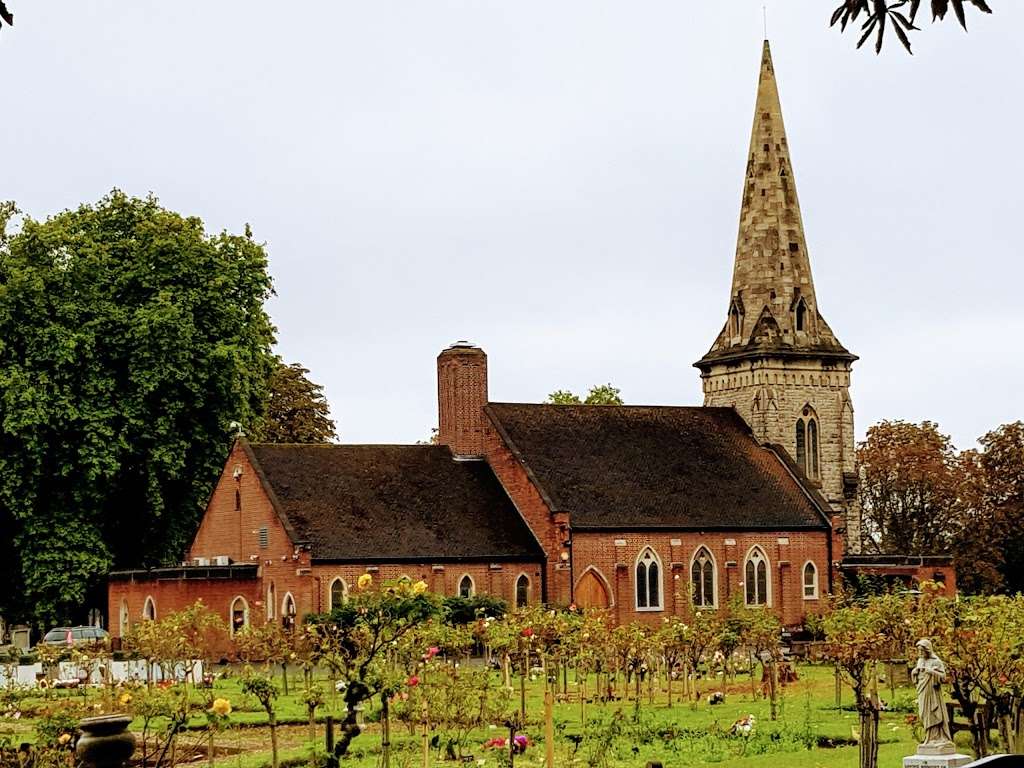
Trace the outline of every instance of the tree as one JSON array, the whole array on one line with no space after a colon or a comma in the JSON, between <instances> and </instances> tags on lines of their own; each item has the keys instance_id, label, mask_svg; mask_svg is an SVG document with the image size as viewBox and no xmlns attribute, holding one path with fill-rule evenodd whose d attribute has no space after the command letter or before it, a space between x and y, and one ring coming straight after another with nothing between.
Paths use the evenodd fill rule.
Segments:
<instances>
[{"instance_id":1,"label":"tree","mask_svg":"<svg viewBox=\"0 0 1024 768\"><path fill-rule=\"evenodd\" d=\"M547 400L548 404L569 405L624 405L619 389L609 384L595 385L591 387L585 399L581 399L578 395L568 390L557 390L549 395Z\"/></svg>"},{"instance_id":2,"label":"tree","mask_svg":"<svg viewBox=\"0 0 1024 768\"><path fill-rule=\"evenodd\" d=\"M12 204L0 209L0 445L0 524L12 532L17 560L16 578L0 599L19 600L10 613L41 622L68 620L112 567L141 567L176 561L195 527L230 444L229 422L255 423L266 399L274 331L263 304L272 293L265 249L250 233L207 235L200 220L163 209L155 198L135 199L115 190L94 205L84 205L41 222L26 218L17 234L7 235L5 226L15 211Z\"/></svg>"},{"instance_id":3,"label":"tree","mask_svg":"<svg viewBox=\"0 0 1024 768\"><path fill-rule=\"evenodd\" d=\"M335 425L330 416L330 408L323 393L322 385L316 384L306 377L310 371L297 363L286 364L279 359L269 379L269 394L262 419L254 433L254 438L260 442L283 443L325 443L336 439Z\"/></svg>"},{"instance_id":4,"label":"tree","mask_svg":"<svg viewBox=\"0 0 1024 768\"><path fill-rule=\"evenodd\" d=\"M890 5L886 0L844 0L832 13L830 27L839 23L842 32L863 13L865 20L861 27L862 34L857 44L859 49L872 34L876 34L875 51L880 54L887 22L893 29L895 34L908 53L912 53L908 32L920 30L915 24L922 0L896 0ZM964 0L930 0L933 21L945 19L951 2L958 21L965 30L967 29ZM985 0L965 0L983 12L992 13Z\"/></svg>"},{"instance_id":5,"label":"tree","mask_svg":"<svg viewBox=\"0 0 1024 768\"><path fill-rule=\"evenodd\" d=\"M1024 422L1019 421L1001 426L980 438L982 452L966 457L975 470L973 517L963 529L972 539L979 538L992 547L999 557L975 557L971 563L964 562L964 572L993 563L1000 573L1007 592L1014 593L1024 591L1024 574L1018 566L1024 556Z\"/></svg>"},{"instance_id":6,"label":"tree","mask_svg":"<svg viewBox=\"0 0 1024 768\"><path fill-rule=\"evenodd\" d=\"M948 436L939 432L937 425L927 421L917 424L900 421L884 421L868 429L867 439L858 446L857 458L862 470L861 495L866 533L865 546L878 551L911 554L934 554L948 551L956 525L960 479L957 456Z\"/></svg>"},{"instance_id":7,"label":"tree","mask_svg":"<svg viewBox=\"0 0 1024 768\"><path fill-rule=\"evenodd\" d=\"M0 19L9 26L13 26L14 22L13 15L7 8L4 2L0 1ZM2 24L0 24L0 28L2 28Z\"/></svg>"},{"instance_id":8,"label":"tree","mask_svg":"<svg viewBox=\"0 0 1024 768\"><path fill-rule=\"evenodd\" d=\"M859 718L859 734L860 768L877 768L878 732L880 705L877 693L872 686L872 680L877 678L875 663L891 656L888 652L890 645L885 635L882 617L869 606L850 605L837 609L824 620L827 653L833 660L852 688Z\"/></svg>"},{"instance_id":9,"label":"tree","mask_svg":"<svg viewBox=\"0 0 1024 768\"><path fill-rule=\"evenodd\" d=\"M346 712L335 747L337 757L345 755L351 742L362 730L356 716L364 703L377 695L388 697L397 690L395 674L386 657L406 636L440 612L440 598L428 593L424 582L413 583L408 577L383 582L378 589L373 588L371 575L365 573L359 580L359 592L329 614L309 617L316 656L346 682L344 697Z\"/></svg>"}]
</instances>

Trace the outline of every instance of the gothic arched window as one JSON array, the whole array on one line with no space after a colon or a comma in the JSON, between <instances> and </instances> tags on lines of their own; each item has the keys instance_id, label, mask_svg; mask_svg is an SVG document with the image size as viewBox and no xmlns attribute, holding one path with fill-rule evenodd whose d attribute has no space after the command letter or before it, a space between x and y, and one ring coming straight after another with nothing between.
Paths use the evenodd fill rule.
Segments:
<instances>
[{"instance_id":1,"label":"gothic arched window","mask_svg":"<svg viewBox=\"0 0 1024 768\"><path fill-rule=\"evenodd\" d=\"M755 547L748 553L745 565L745 599L747 605L770 605L769 592L768 565L767 559L760 547Z\"/></svg>"},{"instance_id":2,"label":"gothic arched window","mask_svg":"<svg viewBox=\"0 0 1024 768\"><path fill-rule=\"evenodd\" d=\"M810 407L804 407L803 416L796 421L795 436L796 459L797 463L808 477L812 479L819 479L819 431L816 416Z\"/></svg>"},{"instance_id":3,"label":"gothic arched window","mask_svg":"<svg viewBox=\"0 0 1024 768\"><path fill-rule=\"evenodd\" d=\"M347 586L342 578L338 577L332 581L330 588L330 602L329 606L330 610L341 607L347 600Z\"/></svg>"},{"instance_id":4,"label":"gothic arched window","mask_svg":"<svg viewBox=\"0 0 1024 768\"><path fill-rule=\"evenodd\" d=\"M282 625L285 629L290 630L294 628L295 624L295 619L297 612L295 601L290 592L285 595L282 606Z\"/></svg>"},{"instance_id":5,"label":"gothic arched window","mask_svg":"<svg viewBox=\"0 0 1024 768\"><path fill-rule=\"evenodd\" d=\"M230 609L231 622L230 627L231 634L233 635L244 627L248 625L249 621L249 610L247 601L243 597L239 596L232 601Z\"/></svg>"},{"instance_id":6,"label":"gothic arched window","mask_svg":"<svg viewBox=\"0 0 1024 768\"><path fill-rule=\"evenodd\" d=\"M147 596L144 604L143 613L143 619L150 620L156 620L156 613L155 602L151 596Z\"/></svg>"},{"instance_id":7,"label":"gothic arched window","mask_svg":"<svg viewBox=\"0 0 1024 768\"><path fill-rule=\"evenodd\" d=\"M472 578L467 573L459 580L458 590L459 596L463 598L469 598L473 596L475 592L475 586Z\"/></svg>"},{"instance_id":8,"label":"gothic arched window","mask_svg":"<svg viewBox=\"0 0 1024 768\"><path fill-rule=\"evenodd\" d=\"M636 580L636 606L638 610L662 610L661 572L659 560L653 550L648 547L638 557L635 570Z\"/></svg>"},{"instance_id":9,"label":"gothic arched window","mask_svg":"<svg viewBox=\"0 0 1024 768\"><path fill-rule=\"evenodd\" d=\"M516 579L515 590L515 608L524 608L528 605L530 584L529 579L526 574L522 574Z\"/></svg>"},{"instance_id":10,"label":"gothic arched window","mask_svg":"<svg viewBox=\"0 0 1024 768\"><path fill-rule=\"evenodd\" d=\"M807 310L806 303L802 297L797 303L795 310L795 326L796 330L801 332L806 330Z\"/></svg>"},{"instance_id":11,"label":"gothic arched window","mask_svg":"<svg viewBox=\"0 0 1024 768\"><path fill-rule=\"evenodd\" d=\"M803 595L804 599L816 599L818 596L818 581L816 565L809 560L804 566L803 571Z\"/></svg>"},{"instance_id":12,"label":"gothic arched window","mask_svg":"<svg viewBox=\"0 0 1024 768\"><path fill-rule=\"evenodd\" d=\"M702 546L695 553L691 568L692 598L694 607L714 607L716 603L715 596L715 565L712 557L708 549Z\"/></svg>"},{"instance_id":13,"label":"gothic arched window","mask_svg":"<svg viewBox=\"0 0 1024 768\"><path fill-rule=\"evenodd\" d=\"M266 619L269 621L274 619L276 607L276 589L275 585L272 581L268 587L266 607Z\"/></svg>"},{"instance_id":14,"label":"gothic arched window","mask_svg":"<svg viewBox=\"0 0 1024 768\"><path fill-rule=\"evenodd\" d=\"M127 635L130 629L130 616L128 603L126 599L122 599L120 607L119 624L119 635L122 639Z\"/></svg>"}]
</instances>

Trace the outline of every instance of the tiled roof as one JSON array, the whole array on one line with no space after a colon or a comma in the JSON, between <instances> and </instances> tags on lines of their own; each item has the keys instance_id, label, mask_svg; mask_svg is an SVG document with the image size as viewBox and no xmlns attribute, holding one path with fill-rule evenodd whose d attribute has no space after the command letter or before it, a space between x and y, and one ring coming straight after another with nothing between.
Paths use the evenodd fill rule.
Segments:
<instances>
[{"instance_id":1,"label":"tiled roof","mask_svg":"<svg viewBox=\"0 0 1024 768\"><path fill-rule=\"evenodd\" d=\"M574 529L774 529L827 528L820 493L798 481L774 448L762 447L737 413L731 408L628 406L580 406L491 403L484 407L496 428L556 511L569 511Z\"/></svg>"},{"instance_id":2,"label":"tiled roof","mask_svg":"<svg viewBox=\"0 0 1024 768\"><path fill-rule=\"evenodd\" d=\"M293 528L298 539L310 543L313 560L373 562L398 561L435 562L454 559L501 560L542 560L541 548L487 464L481 461L455 461L447 447L428 445L301 445L253 444L248 447L280 513Z\"/></svg>"}]
</instances>

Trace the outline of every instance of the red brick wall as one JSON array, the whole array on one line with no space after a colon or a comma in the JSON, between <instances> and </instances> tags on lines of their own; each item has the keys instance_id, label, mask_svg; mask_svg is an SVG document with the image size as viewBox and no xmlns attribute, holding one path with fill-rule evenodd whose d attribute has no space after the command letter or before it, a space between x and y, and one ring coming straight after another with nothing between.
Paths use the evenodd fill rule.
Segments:
<instances>
[{"instance_id":1,"label":"red brick wall","mask_svg":"<svg viewBox=\"0 0 1024 768\"><path fill-rule=\"evenodd\" d=\"M317 564L314 569L317 612L330 610L330 587L336 578L342 578L350 592L355 592L358 578L365 573L370 572L375 583L404 576L426 582L430 591L447 596L457 595L459 583L464 575L469 575L473 582L475 594L490 595L504 599L511 607L515 601L515 582L521 574L525 574L530 582L528 600L531 605L540 602L541 578L542 563L501 563L492 568L490 563L466 563L427 564L383 564L378 566Z\"/></svg>"},{"instance_id":2,"label":"red brick wall","mask_svg":"<svg viewBox=\"0 0 1024 768\"><path fill-rule=\"evenodd\" d=\"M144 606L148 597L152 597L157 620L171 613L183 610L201 599L204 605L218 613L225 622L229 622L231 606L236 597L242 596L247 602L250 614L250 620L255 621L261 610L257 604L260 593L258 580L213 580L155 579L144 577L136 579L113 580L108 583L109 612L108 621L109 632L115 637L122 637L121 617L122 603L126 604L129 626L141 621L144 616Z\"/></svg>"},{"instance_id":3,"label":"red brick wall","mask_svg":"<svg viewBox=\"0 0 1024 768\"><path fill-rule=\"evenodd\" d=\"M314 593L309 552L295 547L275 511L241 443L237 441L225 464L224 470L211 497L206 512L190 549L190 558L213 558L219 555L228 555L236 563L258 565L261 584L255 607L264 615L280 618L286 596L289 592L295 601L297 615L301 616L314 610ZM266 604L271 583L275 593L275 605L271 607ZM267 547L260 547L260 529L265 527L267 531ZM241 470L241 474L235 478L236 470Z\"/></svg>"},{"instance_id":4,"label":"red brick wall","mask_svg":"<svg viewBox=\"0 0 1024 768\"><path fill-rule=\"evenodd\" d=\"M336 578L341 577L350 591L355 591L358 577L369 571L376 583L406 575L413 579L425 581L431 591L447 596L456 595L463 576L469 575L473 582L474 594L491 595L504 599L510 606L515 604L515 583L524 573L529 580L528 603L540 603L542 563L505 563L495 564L475 562L437 565L428 564L383 564L378 566L352 565L316 565L301 576L280 572L273 581L276 593L274 619L280 620L286 592L290 591L295 596L298 620L309 613L325 612L330 609L330 586ZM121 636L120 617L122 601L126 602L130 624L142 620L146 598L153 597L157 619L187 607L200 600L229 623L232 602L241 595L248 603L250 621L254 623L267 619L266 603L271 580L260 576L253 580L179 579L155 579L142 571L136 578L112 580L108 585L110 633L116 637Z\"/></svg>"},{"instance_id":5,"label":"red brick wall","mask_svg":"<svg viewBox=\"0 0 1024 768\"><path fill-rule=\"evenodd\" d=\"M561 553L566 550L562 543L568 539L569 515L562 513L553 514L522 466L505 445L492 426L488 423L484 443L485 454L488 462L515 506L537 538L546 556L547 590L545 602L555 605L568 605L570 600L569 566L561 557Z\"/></svg>"},{"instance_id":6,"label":"red brick wall","mask_svg":"<svg viewBox=\"0 0 1024 768\"><path fill-rule=\"evenodd\" d=\"M658 622L668 613L685 614L690 610L690 571L692 559L699 547L705 546L715 559L717 599L718 606L727 606L731 596L743 596L744 566L748 551L756 544L761 547L768 561L771 607L787 627L801 625L806 615L820 612L823 608L823 599L829 588L828 571L827 532L709 533L705 534L660 532L619 534L575 532L573 539L573 574L577 582L589 566L595 566L608 583L613 604L613 612L619 622L641 621ZM660 559L663 611L638 611L635 606L635 565L642 551L649 545ZM803 598L802 577L804 564L809 560L815 563L818 574L818 599Z\"/></svg>"}]
</instances>

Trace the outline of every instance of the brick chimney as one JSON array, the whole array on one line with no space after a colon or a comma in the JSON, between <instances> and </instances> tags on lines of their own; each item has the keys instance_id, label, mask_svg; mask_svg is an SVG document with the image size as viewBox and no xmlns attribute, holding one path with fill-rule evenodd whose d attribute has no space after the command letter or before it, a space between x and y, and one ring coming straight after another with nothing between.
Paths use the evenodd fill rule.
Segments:
<instances>
[{"instance_id":1,"label":"brick chimney","mask_svg":"<svg viewBox=\"0 0 1024 768\"><path fill-rule=\"evenodd\" d=\"M482 408L488 402L487 383L487 357L483 350L469 342L460 340L443 350L437 358L439 421L438 443L448 445L456 457L481 457L484 453L484 415Z\"/></svg>"}]
</instances>

